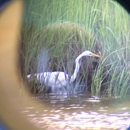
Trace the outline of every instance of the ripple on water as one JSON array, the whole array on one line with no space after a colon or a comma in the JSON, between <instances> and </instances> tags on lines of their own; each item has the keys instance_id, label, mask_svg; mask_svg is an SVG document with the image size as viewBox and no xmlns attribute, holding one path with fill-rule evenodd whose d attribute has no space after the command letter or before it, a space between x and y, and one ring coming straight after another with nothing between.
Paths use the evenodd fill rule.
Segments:
<instances>
[{"instance_id":1,"label":"ripple on water","mask_svg":"<svg viewBox=\"0 0 130 130\"><path fill-rule=\"evenodd\" d=\"M50 102L50 106L47 110L43 110L43 114L39 114L37 111L33 113L31 107L25 109L25 110L22 112L28 114L28 119L32 122L39 126L39 127L44 128L48 130L70 130L85 130L89 129L98 130L124 130L130 125L130 103L125 100L121 105L121 102L114 100L114 103L112 100L112 104L108 99L103 101L101 100L97 102L91 102L86 99L87 98L81 97L77 97L70 100L60 101L59 99L57 100L52 100L55 102Z\"/></svg>"}]
</instances>

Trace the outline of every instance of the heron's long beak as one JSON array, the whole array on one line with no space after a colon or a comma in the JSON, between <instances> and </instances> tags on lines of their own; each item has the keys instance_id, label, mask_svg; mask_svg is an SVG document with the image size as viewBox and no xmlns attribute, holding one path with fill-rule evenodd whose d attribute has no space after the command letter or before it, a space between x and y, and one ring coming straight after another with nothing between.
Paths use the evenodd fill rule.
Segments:
<instances>
[{"instance_id":1,"label":"heron's long beak","mask_svg":"<svg viewBox=\"0 0 130 130\"><path fill-rule=\"evenodd\" d=\"M96 54L92 53L92 56L100 58L102 56L100 56Z\"/></svg>"}]
</instances>

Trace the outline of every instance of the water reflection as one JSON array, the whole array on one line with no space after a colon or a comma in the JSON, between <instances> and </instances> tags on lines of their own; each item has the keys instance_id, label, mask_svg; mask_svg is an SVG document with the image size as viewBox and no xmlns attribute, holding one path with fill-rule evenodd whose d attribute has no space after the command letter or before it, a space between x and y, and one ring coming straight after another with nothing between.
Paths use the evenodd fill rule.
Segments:
<instances>
[{"instance_id":1,"label":"water reflection","mask_svg":"<svg viewBox=\"0 0 130 130\"><path fill-rule=\"evenodd\" d=\"M38 127L43 128L49 130L53 129L54 130L87 130L91 129L96 130L96 129L107 130L122 130L128 128L130 124L130 105L129 100L130 98L128 97L121 99L109 99L90 98L84 95L77 96L69 98L65 98L64 100L59 99L61 98L56 98L56 96L52 94L48 96L48 100L45 100L42 96L38 98L39 106L40 104L42 108L42 105L47 104L49 105L48 109L44 110L42 114L37 112L33 111L33 107L29 107L24 110L23 112L27 114L29 120L37 125Z\"/></svg>"}]
</instances>

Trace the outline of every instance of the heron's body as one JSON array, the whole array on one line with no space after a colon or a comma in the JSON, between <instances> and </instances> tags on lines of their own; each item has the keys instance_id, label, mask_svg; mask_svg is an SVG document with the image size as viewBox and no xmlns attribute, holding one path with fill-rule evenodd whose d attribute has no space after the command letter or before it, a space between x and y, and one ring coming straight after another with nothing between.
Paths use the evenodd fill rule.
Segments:
<instances>
[{"instance_id":1,"label":"heron's body","mask_svg":"<svg viewBox=\"0 0 130 130\"><path fill-rule=\"evenodd\" d=\"M34 77L35 75L37 79L40 83L45 85L46 86L52 87L53 90L56 86L56 88L61 88L61 86L65 86L63 87L67 86L69 79L68 78L68 74L65 74L65 72L57 71L55 72L46 72L34 74ZM27 78L31 78L32 75L30 73L27 77Z\"/></svg>"},{"instance_id":2,"label":"heron's body","mask_svg":"<svg viewBox=\"0 0 130 130\"><path fill-rule=\"evenodd\" d=\"M39 82L42 84L44 84L45 86L52 87L52 89L59 88L61 88L67 86L68 83L72 83L76 78L77 77L77 73L79 72L80 65L79 60L84 56L89 56L100 57L100 56L93 53L89 51L85 51L83 52L76 58L75 62L76 64L74 72L69 81L69 77L68 74L67 74L64 72L59 71L53 72L46 72L34 74ZM31 75L27 75L27 78L31 78Z\"/></svg>"}]
</instances>

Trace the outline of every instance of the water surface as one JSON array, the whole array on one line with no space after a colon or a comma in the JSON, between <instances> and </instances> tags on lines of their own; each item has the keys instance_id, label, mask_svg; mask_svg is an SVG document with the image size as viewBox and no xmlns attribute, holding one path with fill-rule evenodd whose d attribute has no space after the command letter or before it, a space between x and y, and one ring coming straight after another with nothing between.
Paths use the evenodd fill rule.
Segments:
<instances>
[{"instance_id":1,"label":"water surface","mask_svg":"<svg viewBox=\"0 0 130 130\"><path fill-rule=\"evenodd\" d=\"M26 113L29 120L34 123L39 127L43 128L46 130L97 130L126 130L130 125L130 97L120 98L115 98L109 99L105 98L101 99L96 97L89 97L84 94L76 95L72 97L62 96L57 96L54 94L50 94L45 97L41 96L39 96L37 101L38 101L41 106L46 104L48 107L47 109L43 109L43 113L42 114L37 111L33 111L34 107L33 106L25 108L24 113Z\"/></svg>"}]
</instances>

